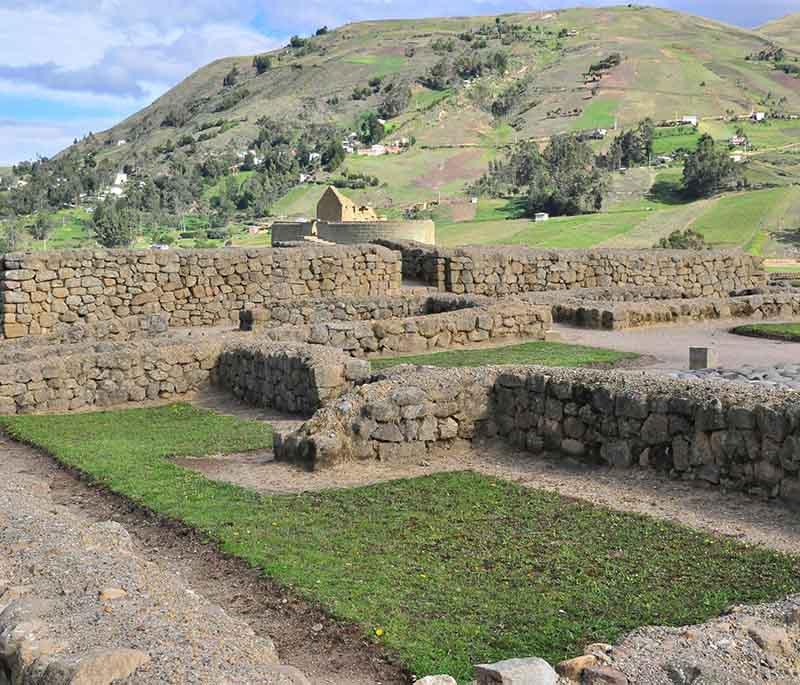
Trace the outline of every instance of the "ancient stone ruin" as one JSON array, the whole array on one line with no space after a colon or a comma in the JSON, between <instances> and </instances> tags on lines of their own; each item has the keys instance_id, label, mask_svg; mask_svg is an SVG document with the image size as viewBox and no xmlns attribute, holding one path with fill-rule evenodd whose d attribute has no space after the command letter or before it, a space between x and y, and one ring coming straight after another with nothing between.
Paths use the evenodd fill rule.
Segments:
<instances>
[{"instance_id":1,"label":"ancient stone ruin","mask_svg":"<svg viewBox=\"0 0 800 685\"><path fill-rule=\"evenodd\" d=\"M272 244L276 246L294 242L306 241L348 245L375 241L380 239L395 240L418 241L429 246L435 244L435 223L430 220L391 220L378 216L371 207L357 204L345 196L331 185L326 190L317 204L316 219L295 221L277 221L272 224L271 230Z\"/></svg>"},{"instance_id":2,"label":"ancient stone ruin","mask_svg":"<svg viewBox=\"0 0 800 685\"><path fill-rule=\"evenodd\" d=\"M738 253L712 252L547 251L503 248L438 249L420 244L382 241L378 244L202 251L84 251L5 255L0 276L5 341L0 346L0 412L7 414L72 410L181 397L213 384L246 402L310 416L299 432L278 436L276 456L313 468L362 459L394 460L436 451L459 442L495 438L535 453L548 452L624 467L656 468L687 478L800 500L800 424L792 393L732 388L721 394L710 386L617 371L571 371L539 368L370 372L369 358L547 338L554 321L589 328L615 329L737 317L780 318L800 313L800 297L790 288L769 286L758 258Z\"/></svg>"}]
</instances>

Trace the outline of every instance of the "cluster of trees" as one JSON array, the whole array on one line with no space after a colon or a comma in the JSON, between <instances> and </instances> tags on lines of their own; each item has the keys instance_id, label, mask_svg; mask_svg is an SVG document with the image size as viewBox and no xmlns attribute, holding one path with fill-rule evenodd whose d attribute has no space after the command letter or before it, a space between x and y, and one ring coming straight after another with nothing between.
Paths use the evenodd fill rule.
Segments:
<instances>
[{"instance_id":1,"label":"cluster of trees","mask_svg":"<svg viewBox=\"0 0 800 685\"><path fill-rule=\"evenodd\" d=\"M113 176L113 169L106 163L98 163L93 152L82 155L75 152L57 158L51 159L42 158L32 162L23 162L13 168L14 177L25 180L25 185L14 188L10 193L0 195L0 216L26 216L41 211L52 211L75 204L79 204L82 195L93 195L103 186L109 183Z\"/></svg>"},{"instance_id":2,"label":"cluster of trees","mask_svg":"<svg viewBox=\"0 0 800 685\"><path fill-rule=\"evenodd\" d=\"M655 124L648 118L641 122L636 128L625 131L614 140L609 150L604 157L603 162L605 167L611 170L648 164L653 153L653 146L655 134Z\"/></svg>"},{"instance_id":3,"label":"cluster of trees","mask_svg":"<svg viewBox=\"0 0 800 685\"><path fill-rule=\"evenodd\" d=\"M497 196L509 193L527 195L526 205L529 216L539 212L547 212L553 215L572 215L600 211L608 186L607 175L601 166L590 146L573 135L560 135L552 138L543 153L534 142L522 142L515 147L505 162L496 162L491 165L489 171L471 188L472 192Z\"/></svg>"},{"instance_id":4,"label":"cluster of trees","mask_svg":"<svg viewBox=\"0 0 800 685\"><path fill-rule=\"evenodd\" d=\"M509 61L508 54L501 50L486 53L474 52L463 52L451 62L446 58L441 59L430 68L428 72L419 79L422 84L433 90L443 90L449 87L455 76L466 79L479 77L490 73L505 74L508 68Z\"/></svg>"},{"instance_id":5,"label":"cluster of trees","mask_svg":"<svg viewBox=\"0 0 800 685\"><path fill-rule=\"evenodd\" d=\"M689 196L695 198L706 197L718 192L724 188L741 183L741 171L739 166L732 160L726 147L718 146L710 135L704 134L698 142L696 150L687 155L684 163L683 178L683 185L686 192Z\"/></svg>"}]
</instances>

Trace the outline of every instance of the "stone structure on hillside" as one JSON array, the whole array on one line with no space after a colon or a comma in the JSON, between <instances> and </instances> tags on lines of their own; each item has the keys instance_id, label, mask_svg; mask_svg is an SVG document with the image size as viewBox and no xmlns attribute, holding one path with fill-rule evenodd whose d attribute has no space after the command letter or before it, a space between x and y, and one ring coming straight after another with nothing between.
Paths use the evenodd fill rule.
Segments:
<instances>
[{"instance_id":1,"label":"stone structure on hillside","mask_svg":"<svg viewBox=\"0 0 800 685\"><path fill-rule=\"evenodd\" d=\"M378 217L373 208L365 205L359 205L339 192L336 188L329 186L318 202L315 219L306 221L278 221L272 224L272 244L276 245L301 241L320 241L347 245L382 240L411 240L430 245L435 244L435 224L429 220L407 220L397 221Z\"/></svg>"},{"instance_id":2,"label":"stone structure on hillside","mask_svg":"<svg viewBox=\"0 0 800 685\"><path fill-rule=\"evenodd\" d=\"M373 208L367 205L359 205L339 192L335 187L329 186L324 192L317 205L317 219L329 223L337 223L359 221L378 221L379 219Z\"/></svg>"}]
</instances>

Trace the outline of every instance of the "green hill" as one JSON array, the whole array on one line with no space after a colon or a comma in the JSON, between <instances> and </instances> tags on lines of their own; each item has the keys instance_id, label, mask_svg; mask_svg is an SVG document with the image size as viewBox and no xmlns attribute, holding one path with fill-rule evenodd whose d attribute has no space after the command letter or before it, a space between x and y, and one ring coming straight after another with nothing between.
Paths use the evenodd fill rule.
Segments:
<instances>
[{"instance_id":1,"label":"green hill","mask_svg":"<svg viewBox=\"0 0 800 685\"><path fill-rule=\"evenodd\" d=\"M221 59L199 70L142 111L95 138L103 156L123 163L134 161L149 167L165 160L155 148L190 134L197 142L196 157L229 149L245 150L256 132L255 120L264 115L300 122L334 123L344 128L351 127L360 113L376 109L383 95L370 93L364 99L352 100L353 91L367 87L371 78L415 84L410 109L391 122L393 129L416 137L420 145L477 145L489 148L517 139L593 127L633 124L648 115L659 120L690 113L702 117L722 116L728 110L748 112L768 98L786 98L787 108L800 112L800 79L789 80L766 64L745 59L770 44L759 34L697 17L659 9L630 6L604 9L581 9L488 17L354 23L310 40L306 47L282 49L271 54L272 68L258 76L251 56ZM452 61L462 55L489 55L498 50L508 54L509 68L505 76L490 74L440 93L416 84L440 58ZM598 82L585 82L584 74L596 63L615 52L624 58ZM449 176L469 176L474 153L461 157ZM504 96L510 105L500 118L492 115L492 105ZM234 66L239 71L234 86L223 87L223 81ZM496 26L510 27L503 33L494 30ZM474 40L461 39L470 31Z\"/></svg>"},{"instance_id":2,"label":"green hill","mask_svg":"<svg viewBox=\"0 0 800 685\"><path fill-rule=\"evenodd\" d=\"M252 56L224 58L200 69L148 107L108 130L78 144L81 151L95 150L97 158L121 169L127 163L146 173L167 169L175 161L193 163L225 153L244 153L258 133L257 121L264 116L302 126L333 124L344 133L355 129L360 116L379 109L390 88L411 87L409 106L388 121L389 138L413 137L417 143L404 154L379 157L347 155L344 170L377 178L379 184L347 193L389 216L399 216L412 205L428 201L443 243L504 242L556 247L606 245L647 247L676 228L694 227L716 244L737 245L759 252L781 251L770 230L800 227L800 198L794 185L800 178L800 122L787 116L800 113L800 78L777 68L775 61L758 56L782 46L786 65L800 59L800 15L794 15L752 31L677 12L629 5L620 7L537 12L485 17L379 21L350 24L269 54L271 67L259 75ZM556 220L547 227L534 227L501 201L471 202L464 189L515 142L526 139L545 140L554 134L596 128L623 129L646 117L665 120L692 114L700 119L698 130L657 139L657 155L694 145L701 132L725 142L742 126L752 145L745 175L762 190L683 205L669 197L680 177L680 167L665 171L635 170L614 179L614 190L603 214ZM316 184L298 185L269 209L274 216L310 215L327 178L323 173ZM452 80L438 90L423 85L433 66L445 60ZM732 114L747 115L755 109L788 115L762 124L729 121ZM469 66L490 64L500 52L507 63L507 70L484 68L478 76L468 76ZM207 202L222 186L217 182L202 193ZM609 140L592 143L599 152ZM467 65L464 73L456 73L455 64Z\"/></svg>"}]
</instances>

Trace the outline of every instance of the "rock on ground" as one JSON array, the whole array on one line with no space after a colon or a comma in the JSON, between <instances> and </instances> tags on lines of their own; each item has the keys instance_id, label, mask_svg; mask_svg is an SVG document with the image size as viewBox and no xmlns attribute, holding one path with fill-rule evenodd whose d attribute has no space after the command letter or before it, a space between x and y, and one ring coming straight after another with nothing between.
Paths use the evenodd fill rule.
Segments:
<instances>
[{"instance_id":1,"label":"rock on ground","mask_svg":"<svg viewBox=\"0 0 800 685\"><path fill-rule=\"evenodd\" d=\"M762 605L735 607L723 616L700 625L679 628L647 627L632 632L608 652L607 664L626 675L628 682L638 685L745 685L756 682L786 685L800 683L800 594L784 600ZM617 682L604 680L594 680L591 682Z\"/></svg>"}]
</instances>

